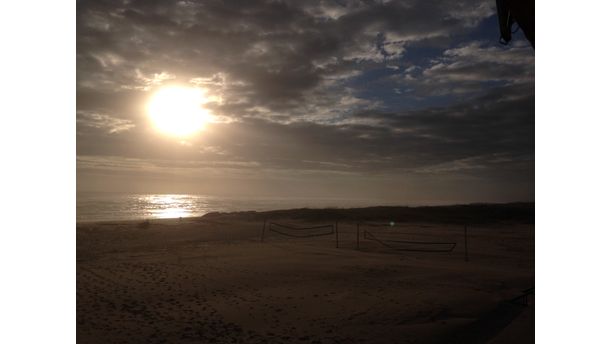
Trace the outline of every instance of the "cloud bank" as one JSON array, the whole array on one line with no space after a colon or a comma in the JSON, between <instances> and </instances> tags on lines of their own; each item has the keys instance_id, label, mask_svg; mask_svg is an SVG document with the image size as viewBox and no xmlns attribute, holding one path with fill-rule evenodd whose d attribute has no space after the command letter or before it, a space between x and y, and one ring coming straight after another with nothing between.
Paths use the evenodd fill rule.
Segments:
<instances>
[{"instance_id":1,"label":"cloud bank","mask_svg":"<svg viewBox=\"0 0 612 344\"><path fill-rule=\"evenodd\" d=\"M77 180L79 190L130 189L157 192L249 193L270 195L304 193L365 197L410 202L503 201L533 199L534 145L534 54L528 44L517 39L510 47L499 46L492 1L142 1L80 1L77 5ZM145 110L150 95L161 86L177 83L205 88L214 101L205 104L217 120L196 137L179 139L161 136L152 129Z\"/></svg>"}]
</instances>

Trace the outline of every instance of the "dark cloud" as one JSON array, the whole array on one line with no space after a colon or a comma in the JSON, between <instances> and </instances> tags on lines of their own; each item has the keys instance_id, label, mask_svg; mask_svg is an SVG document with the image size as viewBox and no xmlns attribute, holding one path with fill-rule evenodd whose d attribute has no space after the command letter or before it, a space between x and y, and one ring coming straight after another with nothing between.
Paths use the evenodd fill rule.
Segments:
<instances>
[{"instance_id":1,"label":"dark cloud","mask_svg":"<svg viewBox=\"0 0 612 344\"><path fill-rule=\"evenodd\" d=\"M208 76L220 72L226 73L229 79L251 85L250 94L238 93L250 105L264 105L269 108L286 110L300 106L300 102L310 100L305 96L309 91L325 87L323 80L333 74L341 74L363 62L377 62L389 56L400 54L404 46L434 37L447 37L464 32L485 14L489 14L483 3L424 1L410 4L402 1L362 2L348 2L345 7L334 3L319 2L306 5L302 2L218 2L214 1L194 2L187 1L173 2L128 1L121 3L114 1L83 1L78 5L78 80L81 87L118 90L123 88L143 87L144 78L152 78L157 73L166 72L183 79ZM342 9L336 18L325 13L334 13L333 8Z\"/></svg>"},{"instance_id":2,"label":"dark cloud","mask_svg":"<svg viewBox=\"0 0 612 344\"><path fill-rule=\"evenodd\" d=\"M517 99L513 98L513 89L501 88L476 100L447 107L401 112L374 112L354 113L354 117L367 124L340 124L328 125L303 121L284 124L258 119L252 119L239 122L212 124L200 139L193 139L188 143L162 138L147 132L138 136L133 132L117 130L115 135L107 135L112 124L100 125L96 122L88 127L90 144L79 145L77 153L81 155L121 155L134 158L174 159L178 156L183 159L209 161L231 159L238 161L255 161L265 168L293 168L297 169L315 167L322 170L381 171L395 170L408 171L424 171L431 167L449 162L476 158L480 161L489 156L493 162L500 157L511 159L531 155L534 148L533 124L534 108L534 96L521 96ZM124 125L122 121L114 125Z\"/></svg>"},{"instance_id":3,"label":"dark cloud","mask_svg":"<svg viewBox=\"0 0 612 344\"><path fill-rule=\"evenodd\" d=\"M392 180L418 180L431 187L433 180L457 181L467 179L493 184L500 181L523 183L526 196L532 193L534 137L533 52L525 43L501 48L483 40L480 25L494 14L492 1L129 1L93 1L77 3L77 156L81 175L96 173L166 173L177 169L185 179L225 171L224 176L278 178L312 173L322 178L377 178L393 174ZM169 83L198 85L220 100L206 105L220 120L210 124L201 136L184 141L161 136L151 129L144 108L153 90Z\"/></svg>"}]
</instances>

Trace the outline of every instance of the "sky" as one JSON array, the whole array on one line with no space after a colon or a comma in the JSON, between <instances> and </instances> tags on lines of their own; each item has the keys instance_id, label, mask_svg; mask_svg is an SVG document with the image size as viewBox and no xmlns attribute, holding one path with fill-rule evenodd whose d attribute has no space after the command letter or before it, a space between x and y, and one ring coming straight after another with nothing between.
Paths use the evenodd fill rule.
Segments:
<instances>
[{"instance_id":1,"label":"sky","mask_svg":"<svg viewBox=\"0 0 612 344\"><path fill-rule=\"evenodd\" d=\"M225 196L353 198L392 203L421 204L533 201L535 140L534 50L519 32L509 46L500 45L494 1L153 1L95 1L77 1L76 116L77 191L141 192L146 193L193 193ZM173 85L197 88L206 92L207 102L201 105L211 116L202 131L184 138L163 133L152 124L147 107L158 90Z\"/></svg>"}]
</instances>

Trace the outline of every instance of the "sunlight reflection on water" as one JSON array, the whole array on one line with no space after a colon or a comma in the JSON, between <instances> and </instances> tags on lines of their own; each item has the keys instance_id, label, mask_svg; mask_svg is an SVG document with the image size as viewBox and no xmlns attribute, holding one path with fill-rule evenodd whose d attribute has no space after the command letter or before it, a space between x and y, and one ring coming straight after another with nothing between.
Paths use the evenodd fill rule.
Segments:
<instances>
[{"instance_id":1,"label":"sunlight reflection on water","mask_svg":"<svg viewBox=\"0 0 612 344\"><path fill-rule=\"evenodd\" d=\"M223 212L253 210L257 211L309 207L339 207L377 205L382 203L370 199L364 200L352 200L305 198L278 198L222 197L205 195L185 194L140 194L118 193L82 192L77 194L77 221L128 220L163 218L196 217L215 211Z\"/></svg>"},{"instance_id":2,"label":"sunlight reflection on water","mask_svg":"<svg viewBox=\"0 0 612 344\"><path fill-rule=\"evenodd\" d=\"M142 203L144 207L146 217L161 218L174 218L196 216L195 209L196 204L193 198L188 195L148 195L146 196L139 197L139 203Z\"/></svg>"}]
</instances>

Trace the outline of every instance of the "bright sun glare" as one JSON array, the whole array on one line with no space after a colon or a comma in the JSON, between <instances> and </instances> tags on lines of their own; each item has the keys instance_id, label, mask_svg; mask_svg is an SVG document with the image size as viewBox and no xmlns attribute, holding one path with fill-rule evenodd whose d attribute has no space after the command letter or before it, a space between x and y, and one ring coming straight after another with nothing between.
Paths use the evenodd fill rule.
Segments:
<instances>
[{"instance_id":1,"label":"bright sun glare","mask_svg":"<svg viewBox=\"0 0 612 344\"><path fill-rule=\"evenodd\" d=\"M148 108L149 116L157 129L163 133L182 137L191 135L201 130L209 119L209 112L202 107L206 100L203 90L195 88L179 87L168 87L161 89L153 95L149 103Z\"/></svg>"}]
</instances>

